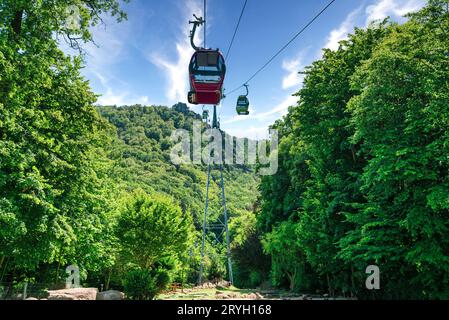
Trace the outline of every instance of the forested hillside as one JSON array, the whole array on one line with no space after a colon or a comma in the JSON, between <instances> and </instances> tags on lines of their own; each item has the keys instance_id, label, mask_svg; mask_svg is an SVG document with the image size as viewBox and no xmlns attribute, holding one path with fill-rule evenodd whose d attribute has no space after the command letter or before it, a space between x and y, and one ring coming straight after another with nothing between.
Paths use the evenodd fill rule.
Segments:
<instances>
[{"instance_id":1,"label":"forested hillside","mask_svg":"<svg viewBox=\"0 0 449 320\"><path fill-rule=\"evenodd\" d=\"M410 15L407 23L400 25L386 21L374 24L366 29L357 29L336 51L324 50L323 57L306 69L304 86L297 94L299 101L297 106L291 107L287 116L273 126L280 131L279 170L276 175L263 178L261 183L262 201L258 224L265 250L272 258L271 274L274 282L298 291L305 290L366 297L399 298L449 298L449 245L447 236L449 231L449 75L449 3L445 0L432 0L420 12ZM365 268L370 265L378 265L381 275L381 290L369 292L365 287Z\"/></svg>"},{"instance_id":2,"label":"forested hillside","mask_svg":"<svg viewBox=\"0 0 449 320\"><path fill-rule=\"evenodd\" d=\"M175 143L170 138L174 129L185 129L192 133L194 121L201 121L201 117L188 109L185 104L180 103L170 108L159 106L99 107L100 114L112 124L117 129L117 136L110 148L110 157L114 164L111 175L117 184L117 189L125 193L137 189L141 189L150 194L157 193L163 193L172 197L182 210L192 216L193 222L197 232L191 248L190 264L187 270L189 282L193 283L197 281L199 266L199 253L201 241L199 232L202 227L205 203L206 165L173 165L170 159L170 152ZM245 241L249 234L255 227L254 205L258 194L258 178L250 168L243 166L225 166L224 176L226 183L227 210L230 216L230 230L233 248L237 249ZM219 185L219 172L216 167L212 172L212 183L210 187L210 209L208 215L208 221L212 224L219 219L223 220L223 210L221 204L221 191ZM215 245L207 248L207 263L214 274L209 276L221 278L227 276L224 261L224 247ZM210 241L216 240L212 237Z\"/></svg>"}]
</instances>

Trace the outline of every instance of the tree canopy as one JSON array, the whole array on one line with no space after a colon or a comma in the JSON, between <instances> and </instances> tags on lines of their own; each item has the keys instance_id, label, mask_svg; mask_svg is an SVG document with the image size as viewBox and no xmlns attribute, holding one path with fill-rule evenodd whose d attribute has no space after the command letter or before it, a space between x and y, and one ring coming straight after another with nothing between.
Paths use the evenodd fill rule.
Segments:
<instances>
[{"instance_id":1,"label":"tree canopy","mask_svg":"<svg viewBox=\"0 0 449 320\"><path fill-rule=\"evenodd\" d=\"M297 94L299 101L282 121L273 125L280 130L280 168L275 176L262 178L262 209L257 221L267 249L278 247L287 224L296 230L296 238L289 233L292 261L298 258L310 268L308 279L321 281L302 281L311 289L340 294L350 293L362 297L373 296L364 288L365 268L371 264L378 265L381 271L383 288L375 296L387 298L448 298L449 289L446 285L449 265L446 238L448 230L448 110L448 57L449 37L446 31L449 20L448 1L431 0L423 10L409 16L409 21L401 26L388 21L378 22L365 29L358 29L334 51L324 50L323 57L305 70L304 86ZM279 251L272 251L272 269L274 273L289 265L277 260ZM293 268L284 269L284 276L288 276Z\"/></svg>"}]
</instances>

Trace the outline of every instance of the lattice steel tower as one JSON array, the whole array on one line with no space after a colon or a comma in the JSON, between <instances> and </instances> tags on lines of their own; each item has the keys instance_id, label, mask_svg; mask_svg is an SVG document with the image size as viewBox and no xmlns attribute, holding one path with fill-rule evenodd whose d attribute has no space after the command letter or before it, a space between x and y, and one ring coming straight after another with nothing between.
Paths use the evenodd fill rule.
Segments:
<instances>
[{"instance_id":1,"label":"lattice steel tower","mask_svg":"<svg viewBox=\"0 0 449 320\"><path fill-rule=\"evenodd\" d=\"M217 222L218 223L208 224L207 220L209 207L209 193L210 187L211 171L213 164L211 164L211 154L209 149L207 171L206 197L203 221L202 237L201 258L201 263L198 283L201 285L203 280L204 265L205 247L206 235L209 230L220 231L220 236L225 234L226 246L227 267L229 278L229 282L233 285L233 276L230 246L230 240L228 224L228 216L226 204L225 184L223 174L223 164L219 163L220 177L220 182L223 216L223 222L219 218ZM214 106L212 125L212 129L220 129L217 119L216 106Z\"/></svg>"}]
</instances>

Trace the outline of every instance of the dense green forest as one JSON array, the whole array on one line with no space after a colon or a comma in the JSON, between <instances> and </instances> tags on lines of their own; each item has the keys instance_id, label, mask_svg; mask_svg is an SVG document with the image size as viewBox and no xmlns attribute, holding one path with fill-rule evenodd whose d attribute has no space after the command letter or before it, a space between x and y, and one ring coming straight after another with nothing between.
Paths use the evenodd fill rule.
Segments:
<instances>
[{"instance_id":1,"label":"dense green forest","mask_svg":"<svg viewBox=\"0 0 449 320\"><path fill-rule=\"evenodd\" d=\"M298 105L290 108L288 115L273 126L280 131L279 170L275 176L263 177L261 185L262 200L258 224L265 250L272 258L271 276L274 282L298 290L311 290L364 297L401 298L449 298L449 175L449 2L445 0L432 0L420 12L410 15L407 23L399 25L386 20L355 31L336 51L324 50L322 59L315 62L304 71L305 79L303 88L296 94L299 100ZM365 268L369 265L380 266L382 289L373 293L365 289Z\"/></svg>"},{"instance_id":2,"label":"dense green forest","mask_svg":"<svg viewBox=\"0 0 449 320\"><path fill-rule=\"evenodd\" d=\"M304 70L304 85L297 94L298 104L272 126L279 131L279 169L275 175L259 177L251 166L225 166L225 174L235 286L253 288L266 284L298 292L315 292L364 298L449 298L449 0L430 0L421 11L409 15L406 24L396 24L387 19L356 30L334 51L325 49L321 58ZM89 28L100 23L100 14L112 14L119 22L127 17L115 0L83 0L82 25L75 33L64 25L69 3L65 1L37 1L3 0L0 4L0 286L14 286L24 282L42 284L49 288L64 285L66 265L77 264L80 268L82 285L124 290L129 298L150 299L173 282L193 284L198 278L206 179L205 165L175 165L170 161L171 135L174 129L192 130L193 122L202 119L181 102L173 106L96 106L97 97L80 73L83 66L83 44L93 41ZM226 278L225 247L216 243L211 232L206 241L206 279ZM212 171L210 223L222 217L218 170ZM367 265L378 265L381 272L381 291L368 291L365 287ZM78 54L69 57L59 48L63 38Z\"/></svg>"}]
</instances>

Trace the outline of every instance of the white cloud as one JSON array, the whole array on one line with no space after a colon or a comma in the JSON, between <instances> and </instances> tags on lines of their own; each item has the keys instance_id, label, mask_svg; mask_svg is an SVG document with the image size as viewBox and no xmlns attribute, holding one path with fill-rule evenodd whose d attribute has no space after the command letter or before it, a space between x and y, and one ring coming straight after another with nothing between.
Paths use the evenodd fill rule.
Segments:
<instances>
[{"instance_id":1,"label":"white cloud","mask_svg":"<svg viewBox=\"0 0 449 320\"><path fill-rule=\"evenodd\" d=\"M93 38L97 46L93 43L89 43L86 45L87 57L89 68L93 68L97 70L102 69L106 66L117 64L125 55L125 44L122 39L127 39L128 29L125 25L121 24L117 27L117 23L109 18L105 23L105 25L97 25L92 31Z\"/></svg>"},{"instance_id":2,"label":"white cloud","mask_svg":"<svg viewBox=\"0 0 449 320\"><path fill-rule=\"evenodd\" d=\"M180 30L182 30L182 35L175 44L176 52L176 59L171 59L159 52L154 52L149 55L149 59L152 63L163 71L166 76L167 81L166 92L166 96L170 103L175 103L179 101L186 102L187 98L187 93L189 89L188 76L188 66L192 55L194 51L190 45L188 21L192 19L192 14L195 13L201 16L202 12L201 3L197 0L189 0L184 3L182 11L186 13L180 21ZM199 28L195 38L195 43L201 43L203 33Z\"/></svg>"},{"instance_id":3,"label":"white cloud","mask_svg":"<svg viewBox=\"0 0 449 320\"><path fill-rule=\"evenodd\" d=\"M296 106L298 99L298 97L290 95L287 97L278 104L268 111L260 113L254 112L250 112L250 115L246 116L234 116L229 119L224 121L223 124L230 124L238 122L254 120L261 121L265 121L269 120L273 121L278 118L287 114L289 106Z\"/></svg>"},{"instance_id":4,"label":"white cloud","mask_svg":"<svg viewBox=\"0 0 449 320\"><path fill-rule=\"evenodd\" d=\"M114 75L114 68L119 66L120 62L126 57L127 53L125 42L123 39L129 39L132 32L132 26L130 22L125 21L118 24L115 19L107 15L101 16L105 24L99 24L91 30L93 39L96 43L91 42L83 45L83 49L86 54L86 62L87 68L84 68L82 72L88 78L92 79L97 78L102 88L97 90L104 93L97 99L97 104L102 105L118 105L149 104L149 99L145 96L138 97L131 94L125 90L116 90L120 85L127 86L126 82ZM78 52L68 47L68 44L61 44L62 49L69 54L77 54Z\"/></svg>"},{"instance_id":5,"label":"white cloud","mask_svg":"<svg viewBox=\"0 0 449 320\"><path fill-rule=\"evenodd\" d=\"M150 56L150 61L164 72L167 79L166 95L171 104L180 101L186 102L186 100L188 89L188 66L193 50L188 42L186 43L178 42L176 45L177 59L176 61L172 61L167 58L162 56L158 53L155 53Z\"/></svg>"},{"instance_id":6,"label":"white cloud","mask_svg":"<svg viewBox=\"0 0 449 320\"><path fill-rule=\"evenodd\" d=\"M119 83L123 84L124 80L118 79L114 76L114 69L119 67L121 61L127 57L129 44L127 42L133 32L134 25L129 21L124 21L121 23L117 23L116 19L105 14L101 16L104 22L91 29L93 39L95 43L89 42L83 46L86 53L86 60L87 68L82 72L87 73L88 78L96 77L106 90L109 82L114 81L115 84Z\"/></svg>"},{"instance_id":7,"label":"white cloud","mask_svg":"<svg viewBox=\"0 0 449 320\"><path fill-rule=\"evenodd\" d=\"M381 20L389 16L399 20L402 17L407 13L417 11L425 5L425 0L379 0L376 4L368 6L365 11L366 15L366 25L375 20Z\"/></svg>"},{"instance_id":8,"label":"white cloud","mask_svg":"<svg viewBox=\"0 0 449 320\"><path fill-rule=\"evenodd\" d=\"M97 104L102 105L115 105L119 106L140 104L143 105L149 105L149 98L146 96L137 97L130 94L129 92L115 93L109 88L108 88L106 93L98 98Z\"/></svg>"},{"instance_id":9,"label":"white cloud","mask_svg":"<svg viewBox=\"0 0 449 320\"><path fill-rule=\"evenodd\" d=\"M348 35L353 29L355 25L357 16L361 13L362 7L360 7L355 10L351 12L341 24L339 27L331 31L327 39L327 41L324 47L333 50L337 50L339 46L339 42L346 39Z\"/></svg>"},{"instance_id":10,"label":"white cloud","mask_svg":"<svg viewBox=\"0 0 449 320\"><path fill-rule=\"evenodd\" d=\"M302 84L304 76L298 73L302 69L304 68L303 59L303 52L296 59L288 60L284 60L282 66L284 70L288 71L288 74L283 78L282 83L282 87L284 90L289 89L293 87L296 87Z\"/></svg>"},{"instance_id":11,"label":"white cloud","mask_svg":"<svg viewBox=\"0 0 449 320\"><path fill-rule=\"evenodd\" d=\"M387 17L391 17L397 21L403 20L403 16L410 12L413 12L418 10L425 5L425 0L377 0L374 4L367 6L363 13L363 5L350 13L338 28L331 30L324 47L333 50L337 50L339 46L339 42L348 38L348 36L358 24L363 25L363 20L364 18L365 27L369 25L372 21L385 19Z\"/></svg>"},{"instance_id":12,"label":"white cloud","mask_svg":"<svg viewBox=\"0 0 449 320\"><path fill-rule=\"evenodd\" d=\"M268 116L274 115L283 116L287 114L288 112L288 108L297 104L298 98L298 97L290 95L287 97L281 102L277 105L271 110L260 115L263 118L270 117Z\"/></svg>"},{"instance_id":13,"label":"white cloud","mask_svg":"<svg viewBox=\"0 0 449 320\"><path fill-rule=\"evenodd\" d=\"M247 138L255 140L269 139L269 128L268 130L269 125L265 125L263 126L252 126L243 128L237 127L239 128L234 128L226 129L226 132L232 136L240 138Z\"/></svg>"}]
</instances>

